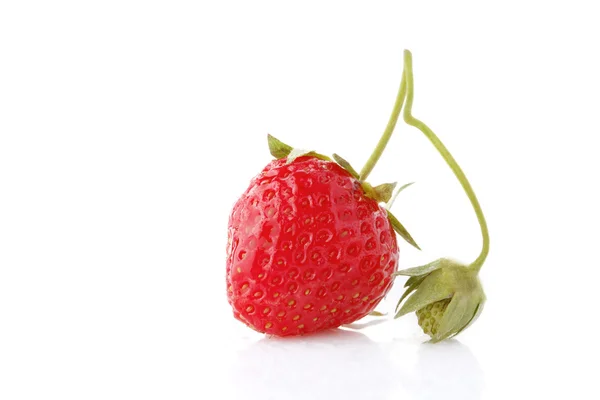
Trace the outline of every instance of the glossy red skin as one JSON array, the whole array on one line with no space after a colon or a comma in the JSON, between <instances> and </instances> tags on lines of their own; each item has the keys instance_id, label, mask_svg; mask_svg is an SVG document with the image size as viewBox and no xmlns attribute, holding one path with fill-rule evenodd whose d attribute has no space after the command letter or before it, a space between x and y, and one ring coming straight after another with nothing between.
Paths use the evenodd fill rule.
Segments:
<instances>
[{"instance_id":1,"label":"glossy red skin","mask_svg":"<svg viewBox=\"0 0 600 400\"><path fill-rule=\"evenodd\" d=\"M228 300L236 318L257 331L279 336L300 335L337 327L360 319L373 310L391 287L399 256L395 233L389 222L385 209L366 196L359 182L337 164L312 157L300 157L288 165L285 159L272 161L251 182L249 187L234 206L229 222L226 275Z\"/></svg>"}]
</instances>

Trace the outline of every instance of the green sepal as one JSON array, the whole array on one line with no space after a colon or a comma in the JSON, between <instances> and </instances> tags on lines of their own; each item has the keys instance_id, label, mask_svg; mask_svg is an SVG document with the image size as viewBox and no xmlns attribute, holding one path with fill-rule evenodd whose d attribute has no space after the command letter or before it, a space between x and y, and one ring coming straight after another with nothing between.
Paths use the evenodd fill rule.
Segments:
<instances>
[{"instance_id":1,"label":"green sepal","mask_svg":"<svg viewBox=\"0 0 600 400\"><path fill-rule=\"evenodd\" d=\"M484 303L482 302L478 304L476 309L475 310L475 311L468 322L458 331L456 333L454 336L456 336L466 329L476 321L482 312Z\"/></svg>"},{"instance_id":2,"label":"green sepal","mask_svg":"<svg viewBox=\"0 0 600 400\"><path fill-rule=\"evenodd\" d=\"M388 218L393 228L403 239L416 248L420 250L420 248L412 237L404 227L392 213L388 210L387 212Z\"/></svg>"},{"instance_id":3,"label":"green sepal","mask_svg":"<svg viewBox=\"0 0 600 400\"><path fill-rule=\"evenodd\" d=\"M316 154L312 150L308 150L298 149L294 148L288 155L286 164L290 164L291 163L297 158L303 156L312 155Z\"/></svg>"},{"instance_id":4,"label":"green sepal","mask_svg":"<svg viewBox=\"0 0 600 400\"><path fill-rule=\"evenodd\" d=\"M373 311L368 314L370 316L378 317L382 317L387 315L387 313L383 313L378 311Z\"/></svg>"},{"instance_id":5,"label":"green sepal","mask_svg":"<svg viewBox=\"0 0 600 400\"><path fill-rule=\"evenodd\" d=\"M443 284L445 283L436 276L430 274L419 286L417 291L413 295L408 298L400 310L396 314L394 318L398 318L408 313L416 311L430 304L450 297L453 295L454 291L450 286Z\"/></svg>"},{"instance_id":6,"label":"green sepal","mask_svg":"<svg viewBox=\"0 0 600 400\"><path fill-rule=\"evenodd\" d=\"M387 203L386 207L390 210L395 201L398 195L404 190L415 183L416 182L411 182L403 185L399 188L397 190L390 200Z\"/></svg>"},{"instance_id":7,"label":"green sepal","mask_svg":"<svg viewBox=\"0 0 600 400\"><path fill-rule=\"evenodd\" d=\"M272 136L273 135L268 134L268 143L270 154L277 159L287 158L287 164L293 162L296 158L307 155L307 156L311 156L327 161L332 161L329 157L315 152L311 150L306 150L296 149L284 143Z\"/></svg>"},{"instance_id":8,"label":"green sepal","mask_svg":"<svg viewBox=\"0 0 600 400\"><path fill-rule=\"evenodd\" d=\"M287 161L286 163L289 164L295 160L297 158L304 156L308 156L317 158L321 160L327 161L331 161L333 160L329 157L313 151L309 151L298 149L293 149L288 156Z\"/></svg>"},{"instance_id":9,"label":"green sepal","mask_svg":"<svg viewBox=\"0 0 600 400\"><path fill-rule=\"evenodd\" d=\"M408 287L404 292L400 299L399 300L395 308L396 313L400 307L401 304L404 300L409 295L416 290L425 278L425 276L421 277L416 277L419 279L415 279Z\"/></svg>"},{"instance_id":10,"label":"green sepal","mask_svg":"<svg viewBox=\"0 0 600 400\"><path fill-rule=\"evenodd\" d=\"M379 202L385 203L389 202L392 196L395 187L396 187L397 183L396 182L390 183L381 184L377 186L373 187L376 198L375 200Z\"/></svg>"},{"instance_id":11,"label":"green sepal","mask_svg":"<svg viewBox=\"0 0 600 400\"><path fill-rule=\"evenodd\" d=\"M428 275L420 275L418 276L411 276L405 283L404 287L406 287L410 286L415 282L419 281L419 282L423 280ZM396 275L398 274L393 274Z\"/></svg>"},{"instance_id":12,"label":"green sepal","mask_svg":"<svg viewBox=\"0 0 600 400\"><path fill-rule=\"evenodd\" d=\"M438 332L432 337L431 342L435 343L448 338L452 335L457 333L464 325L460 323L466 323L465 318L465 314L468 318L472 318L472 312L468 314L469 304L469 298L465 296L461 296L460 294L455 294L445 310L439 325Z\"/></svg>"},{"instance_id":13,"label":"green sepal","mask_svg":"<svg viewBox=\"0 0 600 400\"><path fill-rule=\"evenodd\" d=\"M432 272L443 267L449 263L447 263L448 259L442 258L421 266L406 269L394 272L394 275L410 276L414 277L431 273Z\"/></svg>"},{"instance_id":14,"label":"green sepal","mask_svg":"<svg viewBox=\"0 0 600 400\"><path fill-rule=\"evenodd\" d=\"M276 138L269 134L268 135L268 143L270 154L277 159L285 158L292 152L293 148L290 146L282 142Z\"/></svg>"},{"instance_id":15,"label":"green sepal","mask_svg":"<svg viewBox=\"0 0 600 400\"><path fill-rule=\"evenodd\" d=\"M337 154L334 153L332 156L333 160L337 163L344 169L352 175L355 179L359 179L359 175L357 171L351 166L349 162Z\"/></svg>"}]
</instances>

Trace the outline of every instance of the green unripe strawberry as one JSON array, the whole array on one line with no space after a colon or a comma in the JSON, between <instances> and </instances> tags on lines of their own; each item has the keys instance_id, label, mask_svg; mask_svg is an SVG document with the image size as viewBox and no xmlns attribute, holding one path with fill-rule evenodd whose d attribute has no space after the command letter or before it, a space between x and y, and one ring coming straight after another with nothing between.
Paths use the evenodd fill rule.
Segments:
<instances>
[{"instance_id":1,"label":"green unripe strawberry","mask_svg":"<svg viewBox=\"0 0 600 400\"><path fill-rule=\"evenodd\" d=\"M442 318L447 307L450 302L450 299L445 299L428 305L425 307L416 311L416 314L418 318L418 325L422 328L424 333L432 337L436 335L439 330L439 326Z\"/></svg>"},{"instance_id":2,"label":"green unripe strawberry","mask_svg":"<svg viewBox=\"0 0 600 400\"><path fill-rule=\"evenodd\" d=\"M397 318L413 311L417 314L419 324L425 333L430 336L433 342L450 338L460 333L477 319L485 302L485 296L478 277L478 271L449 259L440 259L422 266L399 271L395 274L410 277L406 283L407 289L398 304ZM405 298L406 300L401 308L399 307Z\"/></svg>"}]
</instances>

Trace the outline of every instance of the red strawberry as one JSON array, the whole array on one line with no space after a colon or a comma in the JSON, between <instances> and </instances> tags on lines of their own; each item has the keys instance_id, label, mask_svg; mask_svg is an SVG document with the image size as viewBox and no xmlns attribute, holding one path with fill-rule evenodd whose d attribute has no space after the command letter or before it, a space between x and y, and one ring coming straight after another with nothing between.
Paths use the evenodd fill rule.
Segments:
<instances>
[{"instance_id":1,"label":"red strawberry","mask_svg":"<svg viewBox=\"0 0 600 400\"><path fill-rule=\"evenodd\" d=\"M228 296L236 318L258 331L282 336L309 333L350 323L369 314L390 289L398 258L398 249L394 231L388 219L386 210L366 195L359 181L334 162L303 156L288 164L285 159L273 161L256 177L235 205L229 221L229 241L227 267Z\"/></svg>"}]
</instances>

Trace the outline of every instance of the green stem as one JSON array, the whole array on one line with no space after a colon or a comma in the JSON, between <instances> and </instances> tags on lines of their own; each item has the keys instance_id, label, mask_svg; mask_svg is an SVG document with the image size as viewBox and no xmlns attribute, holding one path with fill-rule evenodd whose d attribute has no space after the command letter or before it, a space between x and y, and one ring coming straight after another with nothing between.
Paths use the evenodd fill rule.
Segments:
<instances>
[{"instance_id":1,"label":"green stem","mask_svg":"<svg viewBox=\"0 0 600 400\"><path fill-rule=\"evenodd\" d=\"M482 249L478 257L470 266L476 271L480 270L489 252L489 235L486 221L477 198L469 182L464 173L449 151L431 129L423 122L413 117L411 113L414 95L413 90L412 56L409 50L405 50L404 54L405 60L403 82L405 77L407 82L407 93L406 104L403 115L406 123L419 129L430 141L446 162L451 169L463 188L471 203L477 217L481 230L483 241Z\"/></svg>"},{"instance_id":2,"label":"green stem","mask_svg":"<svg viewBox=\"0 0 600 400\"><path fill-rule=\"evenodd\" d=\"M400 114L406 94L406 83L403 75L400 86L390 118L384 132L381 137L376 147L360 172L359 181L364 182L375 166L381 156L391 137Z\"/></svg>"}]
</instances>

